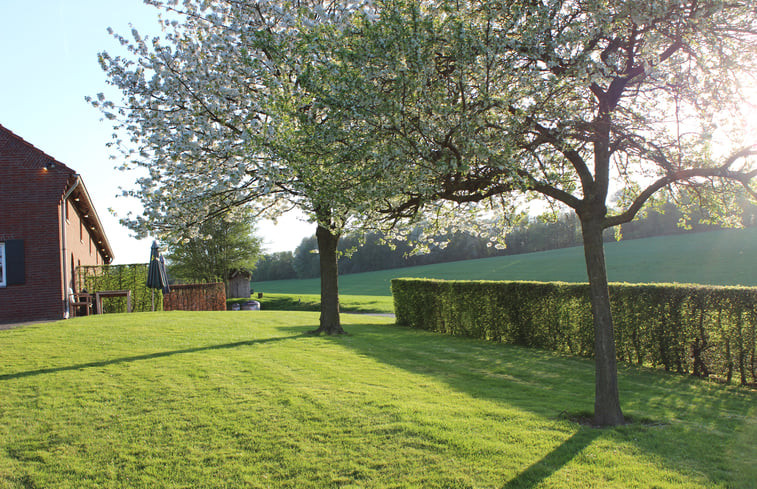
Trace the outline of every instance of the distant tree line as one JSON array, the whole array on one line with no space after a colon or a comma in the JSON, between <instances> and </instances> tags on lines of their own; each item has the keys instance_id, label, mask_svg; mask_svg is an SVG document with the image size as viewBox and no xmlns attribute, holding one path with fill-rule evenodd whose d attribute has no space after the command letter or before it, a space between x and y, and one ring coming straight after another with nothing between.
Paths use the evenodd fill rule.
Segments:
<instances>
[{"instance_id":1,"label":"distant tree line","mask_svg":"<svg viewBox=\"0 0 757 489\"><path fill-rule=\"evenodd\" d=\"M506 248L496 248L487 237L465 232L441 233L433 239L444 246L430 246L425 254L413 254L413 245L405 241L393 241L391 246L376 234L370 234L361 242L360 236L346 235L340 242L339 274L347 274L472 259L528 253L582 245L580 223L574 213L566 213L551 221L529 220L510 229L505 236ZM718 230L721 226L709 223L708 217L700 212L686 217L675 204L669 202L662 205L660 210L649 210L645 216L623 225L620 229L621 239L625 240L667 235ZM316 237L312 236L303 239L294 252L288 251L266 254L257 262L253 275L253 281L262 281L319 277L319 260ZM740 224L746 227L757 226L757 207L744 201L737 204L741 209ZM605 241L616 240L614 229L605 232ZM411 236L419 234L417 229Z\"/></svg>"}]
</instances>

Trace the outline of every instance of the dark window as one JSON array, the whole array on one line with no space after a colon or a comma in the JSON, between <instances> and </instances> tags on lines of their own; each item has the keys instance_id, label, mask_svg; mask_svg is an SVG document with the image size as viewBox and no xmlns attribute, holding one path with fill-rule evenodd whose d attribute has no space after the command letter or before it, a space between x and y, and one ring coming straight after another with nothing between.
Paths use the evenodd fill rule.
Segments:
<instances>
[{"instance_id":1,"label":"dark window","mask_svg":"<svg viewBox=\"0 0 757 489\"><path fill-rule=\"evenodd\" d=\"M6 270L5 259L5 243L0 241L0 287L4 287L6 284L6 278L5 274Z\"/></svg>"},{"instance_id":2,"label":"dark window","mask_svg":"<svg viewBox=\"0 0 757 489\"><path fill-rule=\"evenodd\" d=\"M4 243L3 258L4 262L2 262L5 285L19 285L25 283L25 268L24 245L23 240L9 240Z\"/></svg>"}]
</instances>

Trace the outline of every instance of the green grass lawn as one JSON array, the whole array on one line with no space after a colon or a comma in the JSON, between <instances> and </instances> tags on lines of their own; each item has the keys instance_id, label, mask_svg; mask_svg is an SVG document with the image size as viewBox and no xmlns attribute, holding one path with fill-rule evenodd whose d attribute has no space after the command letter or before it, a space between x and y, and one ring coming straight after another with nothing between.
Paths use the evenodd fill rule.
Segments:
<instances>
[{"instance_id":1,"label":"green grass lawn","mask_svg":"<svg viewBox=\"0 0 757 489\"><path fill-rule=\"evenodd\" d=\"M605 244L608 277L610 281L635 283L664 282L693 283L717 285L738 285L757 286L757 227L741 230L729 230L614 242ZM400 277L412 277L454 280L522 280L583 282L587 281L582 247L576 247L535 253L396 269L340 276L340 292L349 295L390 295L390 279ZM307 279L264 282L252 282L252 288L267 293L316 294L320 291L320 279Z\"/></svg>"},{"instance_id":2,"label":"green grass lawn","mask_svg":"<svg viewBox=\"0 0 757 489\"><path fill-rule=\"evenodd\" d=\"M111 314L0 331L0 488L389 488L754 488L757 483L757 396L754 392L675 375L623 368L619 380L624 411L639 422L613 429L597 430L571 421L573 415L590 411L593 403L593 362L510 346L398 328L388 318L345 314L342 319L350 335L332 338L306 335L317 326L317 312L256 312Z\"/></svg>"}]
</instances>

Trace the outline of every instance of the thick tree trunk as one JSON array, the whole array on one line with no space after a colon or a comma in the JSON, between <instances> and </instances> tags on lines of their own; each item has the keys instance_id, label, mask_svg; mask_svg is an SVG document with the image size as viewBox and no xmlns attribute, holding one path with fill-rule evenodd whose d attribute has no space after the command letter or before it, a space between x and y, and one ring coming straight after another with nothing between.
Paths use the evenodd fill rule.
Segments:
<instances>
[{"instance_id":1,"label":"thick tree trunk","mask_svg":"<svg viewBox=\"0 0 757 489\"><path fill-rule=\"evenodd\" d=\"M319 223L316 232L320 262L321 292L321 303L320 326L313 334L319 334L323 333L331 335L345 334L340 322L338 283L337 247L340 236Z\"/></svg>"},{"instance_id":2,"label":"thick tree trunk","mask_svg":"<svg viewBox=\"0 0 757 489\"><path fill-rule=\"evenodd\" d=\"M594 424L601 426L615 426L625 422L620 406L618 384L616 354L607 277L602 236L603 229L598 219L586 219L582 217L581 222L585 257L590 288L592 312L594 320L595 338L595 397Z\"/></svg>"}]
</instances>

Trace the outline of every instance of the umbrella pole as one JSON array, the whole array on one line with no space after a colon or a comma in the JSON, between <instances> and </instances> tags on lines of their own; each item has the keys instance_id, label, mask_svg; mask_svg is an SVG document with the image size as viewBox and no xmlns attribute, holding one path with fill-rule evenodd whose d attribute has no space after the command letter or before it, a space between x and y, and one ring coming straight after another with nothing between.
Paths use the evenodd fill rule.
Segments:
<instances>
[{"instance_id":1,"label":"umbrella pole","mask_svg":"<svg viewBox=\"0 0 757 489\"><path fill-rule=\"evenodd\" d=\"M152 312L156 311L155 310L154 301L154 295L155 289L151 289L151 298Z\"/></svg>"}]
</instances>

